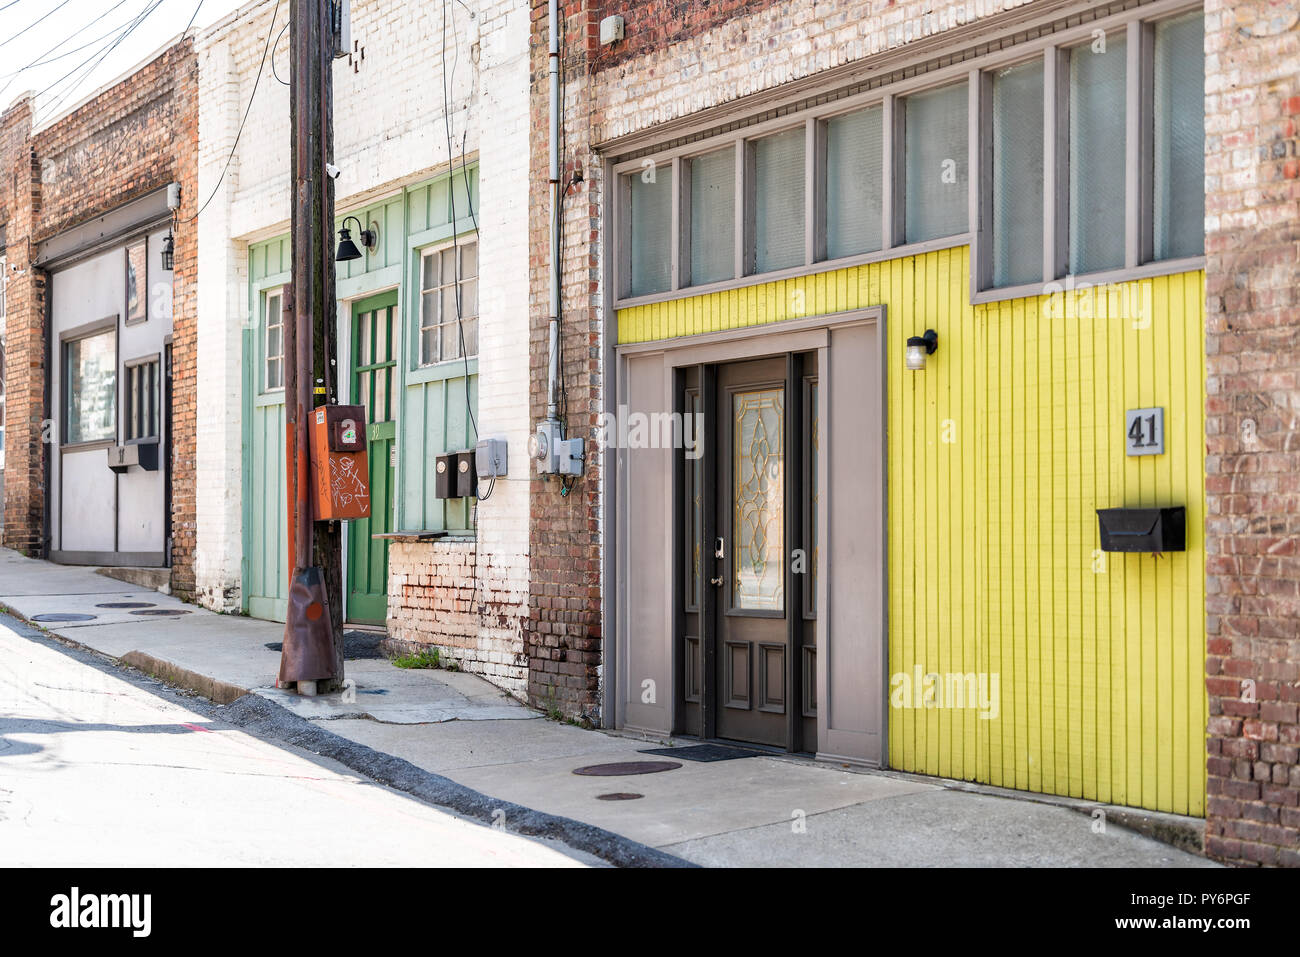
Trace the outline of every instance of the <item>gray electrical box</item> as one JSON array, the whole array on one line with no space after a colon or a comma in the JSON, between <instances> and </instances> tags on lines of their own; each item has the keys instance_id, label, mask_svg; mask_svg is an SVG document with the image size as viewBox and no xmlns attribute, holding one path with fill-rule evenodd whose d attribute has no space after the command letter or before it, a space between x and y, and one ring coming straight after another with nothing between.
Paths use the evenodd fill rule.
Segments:
<instances>
[{"instance_id":1,"label":"gray electrical box","mask_svg":"<svg viewBox=\"0 0 1300 957\"><path fill-rule=\"evenodd\" d=\"M561 425L559 421L547 420L539 423L533 441L533 453L537 461L539 474L556 474L570 476L582 476L584 452L583 440L579 438L563 438Z\"/></svg>"},{"instance_id":2,"label":"gray electrical box","mask_svg":"<svg viewBox=\"0 0 1300 957\"><path fill-rule=\"evenodd\" d=\"M508 468L508 444L505 439L495 438L485 438L478 441L476 448L476 460L477 474L478 478L506 477Z\"/></svg>"}]
</instances>

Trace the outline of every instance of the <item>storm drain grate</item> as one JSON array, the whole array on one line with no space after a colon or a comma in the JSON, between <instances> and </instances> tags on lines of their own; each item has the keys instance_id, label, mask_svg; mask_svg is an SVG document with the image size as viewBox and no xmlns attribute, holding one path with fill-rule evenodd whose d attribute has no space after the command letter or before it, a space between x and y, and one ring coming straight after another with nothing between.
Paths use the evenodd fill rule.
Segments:
<instances>
[{"instance_id":1,"label":"storm drain grate","mask_svg":"<svg viewBox=\"0 0 1300 957\"><path fill-rule=\"evenodd\" d=\"M581 767L572 772L577 775L590 776L615 776L648 774L672 770L682 766L679 762L661 761L637 761L600 764Z\"/></svg>"},{"instance_id":2,"label":"storm drain grate","mask_svg":"<svg viewBox=\"0 0 1300 957\"><path fill-rule=\"evenodd\" d=\"M758 751L713 744L698 745L652 749L643 749L638 753L661 755L696 762L708 763L760 756Z\"/></svg>"},{"instance_id":3,"label":"storm drain grate","mask_svg":"<svg viewBox=\"0 0 1300 957\"><path fill-rule=\"evenodd\" d=\"M639 799L645 796L642 794L631 792L615 792L598 795L597 800L608 801L621 801Z\"/></svg>"},{"instance_id":4,"label":"storm drain grate","mask_svg":"<svg viewBox=\"0 0 1300 957\"><path fill-rule=\"evenodd\" d=\"M146 616L175 616L189 614L189 610L181 609L153 608L139 610L130 612L128 614Z\"/></svg>"},{"instance_id":5,"label":"storm drain grate","mask_svg":"<svg viewBox=\"0 0 1300 957\"><path fill-rule=\"evenodd\" d=\"M73 622L94 620L97 616L89 614L75 613L47 613L33 616L31 620L41 622Z\"/></svg>"},{"instance_id":6,"label":"storm drain grate","mask_svg":"<svg viewBox=\"0 0 1300 957\"><path fill-rule=\"evenodd\" d=\"M150 608L154 607L154 603L142 602L134 602L124 601L122 602L109 602L97 604L95 607L109 609L135 609Z\"/></svg>"}]
</instances>

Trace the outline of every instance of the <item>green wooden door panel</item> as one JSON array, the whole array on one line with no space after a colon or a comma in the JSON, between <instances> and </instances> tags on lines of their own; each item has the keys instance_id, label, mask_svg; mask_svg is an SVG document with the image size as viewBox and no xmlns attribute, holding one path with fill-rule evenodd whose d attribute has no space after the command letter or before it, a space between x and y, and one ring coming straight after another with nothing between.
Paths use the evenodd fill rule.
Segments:
<instances>
[{"instance_id":1,"label":"green wooden door panel","mask_svg":"<svg viewBox=\"0 0 1300 957\"><path fill-rule=\"evenodd\" d=\"M392 531L393 497L393 449L396 432L396 397L398 390L396 292L388 292L353 304L351 364L352 402L366 407L368 423L366 428L371 501L371 517L350 523L348 553L348 617L351 621L381 624L386 620L389 540L374 540L373 535Z\"/></svg>"}]
</instances>

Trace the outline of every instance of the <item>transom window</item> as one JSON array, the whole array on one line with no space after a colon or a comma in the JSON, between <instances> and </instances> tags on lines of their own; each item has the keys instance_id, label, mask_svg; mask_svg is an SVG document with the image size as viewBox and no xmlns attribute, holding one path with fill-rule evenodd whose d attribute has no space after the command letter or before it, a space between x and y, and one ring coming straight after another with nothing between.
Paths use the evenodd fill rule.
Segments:
<instances>
[{"instance_id":1,"label":"transom window","mask_svg":"<svg viewBox=\"0 0 1300 957\"><path fill-rule=\"evenodd\" d=\"M618 163L616 298L626 300L742 283L752 276L783 278L821 265L880 259L943 245L972 244L973 294L1026 295L1066 275L1122 276L1195 268L1204 248L1204 15L1199 7L1149 20L1140 9L1098 20L924 76L897 81L867 93L649 156Z\"/></svg>"},{"instance_id":2,"label":"transom window","mask_svg":"<svg viewBox=\"0 0 1300 957\"><path fill-rule=\"evenodd\" d=\"M426 365L478 355L478 303L477 242L470 240L427 251L421 256L420 341L420 365Z\"/></svg>"}]
</instances>

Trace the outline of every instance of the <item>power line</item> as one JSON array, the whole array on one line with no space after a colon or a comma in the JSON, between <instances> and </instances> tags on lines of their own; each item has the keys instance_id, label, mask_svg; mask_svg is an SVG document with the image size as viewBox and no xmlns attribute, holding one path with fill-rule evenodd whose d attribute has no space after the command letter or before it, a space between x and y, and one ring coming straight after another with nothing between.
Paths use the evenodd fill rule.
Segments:
<instances>
[{"instance_id":1,"label":"power line","mask_svg":"<svg viewBox=\"0 0 1300 957\"><path fill-rule=\"evenodd\" d=\"M217 182L208 198L196 212L187 222L193 222L202 213L215 197L228 170L253 104L271 45L271 39L278 13L278 1L273 9L272 19L268 29L266 42L261 62L248 102L229 154Z\"/></svg>"},{"instance_id":2,"label":"power line","mask_svg":"<svg viewBox=\"0 0 1300 957\"><path fill-rule=\"evenodd\" d=\"M4 46L45 20L67 4L71 0L62 0L59 4L42 16L34 21L12 36L4 40L0 41L0 46Z\"/></svg>"},{"instance_id":3,"label":"power line","mask_svg":"<svg viewBox=\"0 0 1300 957\"><path fill-rule=\"evenodd\" d=\"M105 33L75 48L66 51L54 57L48 56L77 35L92 26L122 5L127 0L119 0L113 6L53 46L24 66L8 74L4 74L2 78L9 78L14 77L31 68L46 65L69 56L105 39L124 27L132 21L128 20L115 26ZM0 91L1 94L10 84L6 84Z\"/></svg>"},{"instance_id":4,"label":"power line","mask_svg":"<svg viewBox=\"0 0 1300 957\"><path fill-rule=\"evenodd\" d=\"M464 386L467 410L476 441L479 435L472 406L469 381L469 360L464 332L461 297L461 261L456 232L456 211L454 181L454 154L450 112L450 99L446 59L446 40L448 7L447 0L442 1L441 58L440 62L444 104L444 124L447 142L449 167L452 171L448 193L452 225L452 242L455 283L455 293L453 297L456 307L459 342L464 366ZM467 201L472 209L472 200L466 179ZM455 62L451 73L454 79Z\"/></svg>"},{"instance_id":5,"label":"power line","mask_svg":"<svg viewBox=\"0 0 1300 957\"><path fill-rule=\"evenodd\" d=\"M164 0L155 0L152 4L144 9L115 39L96 54L93 54L58 80L48 86L36 96L41 96L48 92L78 71L83 72L70 84L43 110L46 117L55 112L73 90L77 89L111 52L117 48Z\"/></svg>"}]
</instances>

